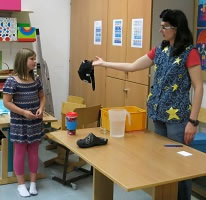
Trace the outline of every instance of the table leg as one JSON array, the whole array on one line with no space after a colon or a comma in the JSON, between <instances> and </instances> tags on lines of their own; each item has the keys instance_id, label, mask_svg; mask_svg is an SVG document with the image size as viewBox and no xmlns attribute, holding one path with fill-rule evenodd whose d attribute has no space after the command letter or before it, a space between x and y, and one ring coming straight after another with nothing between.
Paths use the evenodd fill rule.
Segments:
<instances>
[{"instance_id":1,"label":"table leg","mask_svg":"<svg viewBox=\"0 0 206 200\"><path fill-rule=\"evenodd\" d=\"M175 183L171 183L159 186L156 186L153 191L153 194L152 199L155 200L177 200L178 184L176 181Z\"/></svg>"},{"instance_id":2,"label":"table leg","mask_svg":"<svg viewBox=\"0 0 206 200\"><path fill-rule=\"evenodd\" d=\"M1 168L2 172L1 177L3 179L8 177L8 139L6 138L2 138L1 143L2 143L2 147L0 148L2 148L1 163Z\"/></svg>"},{"instance_id":3,"label":"table leg","mask_svg":"<svg viewBox=\"0 0 206 200\"><path fill-rule=\"evenodd\" d=\"M4 152L6 153L6 157L2 157L5 159L1 161L3 162L1 163L6 162L5 158L7 157L8 158L7 160L8 164L7 166L8 172L13 172L13 144L10 140L10 133L9 135L10 128L8 127L1 127L1 131L7 139L6 142L7 140L7 144L8 143L6 148L4 148ZM7 147L7 151L6 149Z\"/></svg>"},{"instance_id":4,"label":"table leg","mask_svg":"<svg viewBox=\"0 0 206 200\"><path fill-rule=\"evenodd\" d=\"M93 200L113 200L113 181L112 181L100 172L94 168L93 179Z\"/></svg>"}]
</instances>

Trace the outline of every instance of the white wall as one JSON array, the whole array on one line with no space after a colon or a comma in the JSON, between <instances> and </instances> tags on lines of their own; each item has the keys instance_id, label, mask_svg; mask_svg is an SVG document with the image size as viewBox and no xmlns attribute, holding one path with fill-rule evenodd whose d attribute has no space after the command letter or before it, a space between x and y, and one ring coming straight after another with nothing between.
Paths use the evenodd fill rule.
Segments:
<instances>
[{"instance_id":1,"label":"white wall","mask_svg":"<svg viewBox=\"0 0 206 200\"><path fill-rule=\"evenodd\" d=\"M30 10L34 12L29 14L31 25L40 29L40 35L42 50L43 58L47 63L49 70L52 93L55 115L59 120L60 118L61 105L62 101L66 101L68 95L69 73L69 57L70 35L70 0L22 0L22 10ZM36 48L34 43L34 50Z\"/></svg>"}]
</instances>

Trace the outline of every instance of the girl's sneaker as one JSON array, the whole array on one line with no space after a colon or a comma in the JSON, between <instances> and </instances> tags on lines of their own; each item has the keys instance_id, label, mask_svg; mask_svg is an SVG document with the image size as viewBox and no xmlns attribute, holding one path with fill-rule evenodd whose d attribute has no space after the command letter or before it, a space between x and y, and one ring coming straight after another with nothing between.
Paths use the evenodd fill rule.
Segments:
<instances>
[{"instance_id":1,"label":"girl's sneaker","mask_svg":"<svg viewBox=\"0 0 206 200\"><path fill-rule=\"evenodd\" d=\"M30 194L27 189L25 184L20 184L22 185L18 185L17 189L20 195L20 196L25 197L29 197L30 195Z\"/></svg>"},{"instance_id":2,"label":"girl's sneaker","mask_svg":"<svg viewBox=\"0 0 206 200\"><path fill-rule=\"evenodd\" d=\"M35 182L31 182L30 185L30 191L29 189L30 194L34 196L38 194L36 187L36 183Z\"/></svg>"}]
</instances>

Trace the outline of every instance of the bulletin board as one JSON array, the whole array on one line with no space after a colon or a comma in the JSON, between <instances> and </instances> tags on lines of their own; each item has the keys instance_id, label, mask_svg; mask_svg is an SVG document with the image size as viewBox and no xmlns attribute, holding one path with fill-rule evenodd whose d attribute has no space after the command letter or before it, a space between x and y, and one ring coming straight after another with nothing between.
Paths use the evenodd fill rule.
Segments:
<instances>
[{"instance_id":1,"label":"bulletin board","mask_svg":"<svg viewBox=\"0 0 206 200\"><path fill-rule=\"evenodd\" d=\"M198 50L200 54L201 61L201 65L203 72L203 77L205 82L206 80L206 0L195 0L195 5L196 3L195 10L195 26L194 26L196 30L195 31L196 34L195 35L196 47Z\"/></svg>"}]
</instances>

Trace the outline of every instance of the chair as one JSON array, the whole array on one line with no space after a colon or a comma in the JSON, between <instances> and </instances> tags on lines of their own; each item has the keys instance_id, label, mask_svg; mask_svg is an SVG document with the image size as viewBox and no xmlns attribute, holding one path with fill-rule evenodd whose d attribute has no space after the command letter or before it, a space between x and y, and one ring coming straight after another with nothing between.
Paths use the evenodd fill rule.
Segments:
<instances>
[{"instance_id":1,"label":"chair","mask_svg":"<svg viewBox=\"0 0 206 200\"><path fill-rule=\"evenodd\" d=\"M99 126L100 114L101 105L94 105L96 106L92 106L75 108L74 111L78 113L77 122L78 126L77 127L78 129L90 127L95 127ZM64 131L66 128L65 126L65 128ZM63 124L62 125L63 127Z\"/></svg>"},{"instance_id":2,"label":"chair","mask_svg":"<svg viewBox=\"0 0 206 200\"><path fill-rule=\"evenodd\" d=\"M200 108L200 110L199 114L198 119L201 123L205 123L206 125L206 108Z\"/></svg>"},{"instance_id":3,"label":"chair","mask_svg":"<svg viewBox=\"0 0 206 200\"><path fill-rule=\"evenodd\" d=\"M61 112L61 129L64 130L65 130L65 116L67 112L71 112L75 110L77 108L83 108L87 106L85 104L81 104L69 102L64 102L62 103ZM58 146L57 148L56 146L57 150L57 157L51 159L44 162L44 167L48 167L50 165L54 163L62 164L62 165L64 164L65 150ZM48 150L52 149L55 146L57 145L52 144L52 148L51 147L51 145L47 146L46 149ZM57 142L56 140L55 142Z\"/></svg>"},{"instance_id":4,"label":"chair","mask_svg":"<svg viewBox=\"0 0 206 200\"><path fill-rule=\"evenodd\" d=\"M77 96L70 96L72 95L68 96L68 97L67 101L70 102L82 104L85 104L84 98Z\"/></svg>"},{"instance_id":5,"label":"chair","mask_svg":"<svg viewBox=\"0 0 206 200\"><path fill-rule=\"evenodd\" d=\"M192 184L192 191L193 191L201 196L206 198L206 193L205 189L204 184L200 184L206 182L205 177L203 177L201 178L197 178L193 179ZM203 131L203 132L199 130L196 134L193 142L197 142L197 140L199 144L196 144L192 146L192 147L204 152L205 152L205 146L204 146L206 138L206 134L205 132L205 137L201 137L204 135L202 133L206 131ZM205 127L206 121L206 108L202 108L204 107L200 108L199 117L198 115L198 119Z\"/></svg>"},{"instance_id":6,"label":"chair","mask_svg":"<svg viewBox=\"0 0 206 200\"><path fill-rule=\"evenodd\" d=\"M85 104L84 98L77 96L68 96L67 101L68 102L80 104ZM53 122L51 125L54 130L58 130L61 129L61 120L56 121L58 122Z\"/></svg>"},{"instance_id":7,"label":"chair","mask_svg":"<svg viewBox=\"0 0 206 200\"><path fill-rule=\"evenodd\" d=\"M192 142L191 141L190 146L198 150L206 153L206 132L204 130L202 131L199 125L199 129L195 135ZM200 110L199 114L198 119L201 124L206 124L206 108L200 108Z\"/></svg>"},{"instance_id":8,"label":"chair","mask_svg":"<svg viewBox=\"0 0 206 200\"><path fill-rule=\"evenodd\" d=\"M82 166L86 164L86 162L80 158L78 162L70 162L70 160L68 165L69 155L70 150L64 147L61 143L61 142L56 141L60 146L64 148L66 152L63 154L61 154L61 158L65 157L64 158L64 166L63 177L61 178L57 177L53 177L53 179L65 185L68 184L74 188L75 190L76 186L73 182L74 182L80 179L88 176L92 174L92 168L89 170L88 170L81 168ZM100 118L100 112L101 106L99 105L95 105L97 106L92 106L73 109L75 110L73 111L78 113L77 124L78 122L78 128L94 127L99 126ZM66 180L66 174L77 168L82 171L85 172L84 174L68 180ZM65 125L65 121L62 121L62 130L64 130L66 129ZM65 114L62 114L62 118L65 118ZM64 106L63 104L63 108L66 108L65 104Z\"/></svg>"},{"instance_id":9,"label":"chair","mask_svg":"<svg viewBox=\"0 0 206 200\"><path fill-rule=\"evenodd\" d=\"M68 102L82 104L86 105L85 104L85 102L83 97L75 96L68 96L67 101ZM59 121L53 122L51 124L51 129L54 130L59 130L61 129L61 125L62 121L61 120L57 120ZM46 150L50 150L55 149L58 147L54 144L50 144L46 146Z\"/></svg>"},{"instance_id":10,"label":"chair","mask_svg":"<svg viewBox=\"0 0 206 200\"><path fill-rule=\"evenodd\" d=\"M70 160L68 164L70 150L65 147L64 146L60 141L54 141L57 142L60 147L58 147L58 155L56 159L56 163L57 162L64 165L63 175L62 178L57 177L53 177L53 179L65 185L68 184L74 188L75 189L76 189L76 185L72 182L74 182L80 179L88 176L92 174L92 166L90 170L88 170L81 168L82 166L86 164L86 163L83 159L79 158L80 159L76 162L71 162ZM95 127L99 126L100 122L100 113L101 105L94 105L96 106L83 107L75 108L73 111L78 113L77 124L78 124L78 128ZM85 173L84 174L68 180L66 180L66 174L69 172L73 171L74 169L78 169ZM67 109L68 107L68 102L66 103L64 102L62 106L62 130L66 130L65 120L65 116L68 111Z\"/></svg>"},{"instance_id":11,"label":"chair","mask_svg":"<svg viewBox=\"0 0 206 200\"><path fill-rule=\"evenodd\" d=\"M75 110L73 111L78 113L77 122L77 128L79 129L84 128L95 127L100 126L100 113L101 105L94 105L96 106L92 106L79 108L73 109ZM79 168L86 164L86 163L83 159L79 158L78 162L70 162L68 167L67 168L67 172L71 172L72 171L76 168ZM66 130L65 122L62 121L62 127L65 127L61 129L63 130ZM88 172L86 171L82 170L85 172ZM65 120L65 115L64 118ZM65 154L64 157L65 159Z\"/></svg>"}]
</instances>

